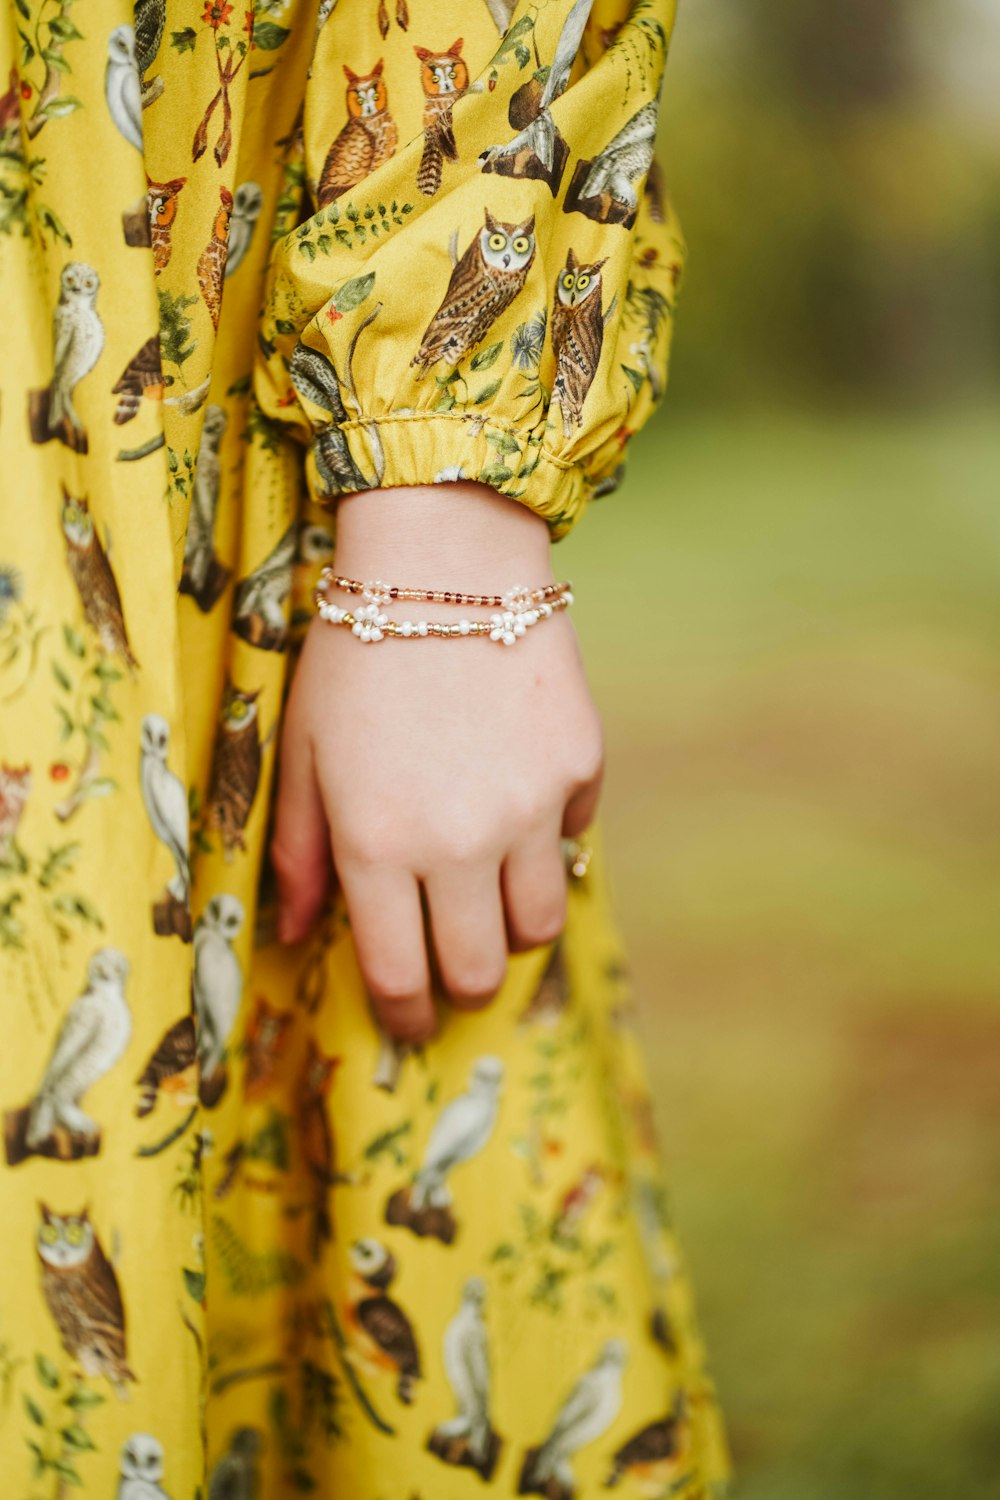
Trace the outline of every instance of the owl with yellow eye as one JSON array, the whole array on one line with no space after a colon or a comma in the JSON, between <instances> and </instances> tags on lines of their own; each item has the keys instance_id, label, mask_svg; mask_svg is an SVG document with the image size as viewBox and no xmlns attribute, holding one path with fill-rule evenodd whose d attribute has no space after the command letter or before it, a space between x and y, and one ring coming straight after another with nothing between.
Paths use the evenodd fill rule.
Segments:
<instances>
[{"instance_id":1,"label":"owl with yellow eye","mask_svg":"<svg viewBox=\"0 0 1000 1500\"><path fill-rule=\"evenodd\" d=\"M125 1312L115 1268L105 1254L86 1208L76 1214L59 1214L40 1202L41 1221L35 1237L43 1295L67 1354L77 1361L85 1376L108 1378L120 1397L125 1395L126 1383L136 1379L127 1362Z\"/></svg>"},{"instance_id":2,"label":"owl with yellow eye","mask_svg":"<svg viewBox=\"0 0 1000 1500\"><path fill-rule=\"evenodd\" d=\"M148 242L153 249L154 272L157 276L169 265L172 251L172 230L177 212L177 198L187 179L182 177L163 182L156 182L147 177L146 211L148 215Z\"/></svg>"},{"instance_id":3,"label":"owl with yellow eye","mask_svg":"<svg viewBox=\"0 0 1000 1500\"><path fill-rule=\"evenodd\" d=\"M553 349L556 359L556 375L551 399L560 406L565 437L569 438L582 423L583 406L596 373L602 352L604 324L602 305L601 269L604 259L588 264L580 262L571 247L564 266L557 276L551 324Z\"/></svg>"},{"instance_id":4,"label":"owl with yellow eye","mask_svg":"<svg viewBox=\"0 0 1000 1500\"><path fill-rule=\"evenodd\" d=\"M441 305L429 324L411 364L419 366L421 374L440 360L455 366L482 341L493 324L507 309L526 284L535 253L535 215L517 225L500 221L486 209L484 224L454 267Z\"/></svg>"}]
</instances>

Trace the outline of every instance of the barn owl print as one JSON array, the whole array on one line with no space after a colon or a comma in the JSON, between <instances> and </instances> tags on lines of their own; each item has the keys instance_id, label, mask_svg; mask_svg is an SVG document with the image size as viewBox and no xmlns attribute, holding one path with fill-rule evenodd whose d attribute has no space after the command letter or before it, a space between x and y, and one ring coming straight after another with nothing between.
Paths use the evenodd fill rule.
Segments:
<instances>
[{"instance_id":1,"label":"barn owl print","mask_svg":"<svg viewBox=\"0 0 1000 1500\"><path fill-rule=\"evenodd\" d=\"M206 826L219 832L227 859L231 859L237 849L245 850L245 831L259 786L262 756L257 704L259 690L247 693L231 683L227 685L216 736L206 820Z\"/></svg>"},{"instance_id":2,"label":"barn owl print","mask_svg":"<svg viewBox=\"0 0 1000 1500\"><path fill-rule=\"evenodd\" d=\"M427 196L434 196L441 184L444 159L454 163L457 159L452 113L454 104L467 90L469 82L468 69L461 56L463 40L460 36L445 52L437 53L419 45L414 49L421 66L421 81L425 97L423 117L424 147L417 178L418 188Z\"/></svg>"},{"instance_id":3,"label":"barn owl print","mask_svg":"<svg viewBox=\"0 0 1000 1500\"><path fill-rule=\"evenodd\" d=\"M570 437L582 424L583 405L596 373L602 351L604 324L602 304L601 269L604 259L583 265L570 247L565 265L557 277L551 322L553 350L557 364L552 400L560 405L565 437Z\"/></svg>"},{"instance_id":4,"label":"barn owl print","mask_svg":"<svg viewBox=\"0 0 1000 1500\"><path fill-rule=\"evenodd\" d=\"M41 1220L36 1233L36 1247L43 1296L66 1352L78 1363L85 1377L106 1377L121 1398L125 1398L127 1382L136 1380L127 1360L125 1310L115 1269L104 1251L86 1208L77 1214L59 1214L39 1202Z\"/></svg>"},{"instance_id":5,"label":"barn owl print","mask_svg":"<svg viewBox=\"0 0 1000 1500\"><path fill-rule=\"evenodd\" d=\"M93 954L88 964L86 988L68 1008L31 1106L25 1140L30 1151L39 1150L58 1127L91 1141L99 1139L99 1125L82 1110L82 1097L121 1059L132 1033L131 1013L124 990L130 966L124 953L109 946Z\"/></svg>"},{"instance_id":6,"label":"barn owl print","mask_svg":"<svg viewBox=\"0 0 1000 1500\"><path fill-rule=\"evenodd\" d=\"M519 224L512 224L497 220L487 209L484 225L454 267L442 303L425 331L420 347L411 362L423 373L440 360L456 366L483 340L496 320L507 310L525 285L535 256L535 215Z\"/></svg>"},{"instance_id":7,"label":"barn owl print","mask_svg":"<svg viewBox=\"0 0 1000 1500\"><path fill-rule=\"evenodd\" d=\"M219 188L220 202L213 223L211 237L199 259L197 267L198 280L202 295L211 317L214 329L218 329L228 251L228 243L233 204L233 196L230 190L224 185Z\"/></svg>"},{"instance_id":8,"label":"barn owl print","mask_svg":"<svg viewBox=\"0 0 1000 1500\"><path fill-rule=\"evenodd\" d=\"M74 403L76 388L93 369L104 349L105 331L97 305L100 278L94 267L83 262L70 262L63 269L60 280L60 295L53 313L53 378L46 391L32 393L29 397L29 419L33 440L42 443L56 436L75 451L86 453L88 449L87 432Z\"/></svg>"},{"instance_id":9,"label":"barn owl print","mask_svg":"<svg viewBox=\"0 0 1000 1500\"><path fill-rule=\"evenodd\" d=\"M321 208L354 188L394 154L398 141L397 127L389 111L387 88L383 75L383 62L381 58L369 75L357 75L345 64L344 72L348 82L346 94L347 121L328 151L317 190L317 203Z\"/></svg>"},{"instance_id":10,"label":"barn owl print","mask_svg":"<svg viewBox=\"0 0 1000 1500\"><path fill-rule=\"evenodd\" d=\"M162 1487L165 1471L165 1458L163 1446L154 1435L143 1432L135 1432L126 1440L121 1449L119 1471L119 1481L115 1500L172 1500L167 1491Z\"/></svg>"},{"instance_id":11,"label":"barn owl print","mask_svg":"<svg viewBox=\"0 0 1000 1500\"><path fill-rule=\"evenodd\" d=\"M184 176L164 182L155 182L147 178L147 196L146 201L149 220L150 243L153 251L154 272L157 276L169 266L172 250L172 229L177 215L178 197L187 180Z\"/></svg>"},{"instance_id":12,"label":"barn owl print","mask_svg":"<svg viewBox=\"0 0 1000 1500\"><path fill-rule=\"evenodd\" d=\"M108 656L120 656L131 669L138 665L130 647L119 588L107 553L101 543L86 498L71 496L64 486L61 521L66 545L69 570L78 590L86 622L95 631L102 649Z\"/></svg>"}]
</instances>

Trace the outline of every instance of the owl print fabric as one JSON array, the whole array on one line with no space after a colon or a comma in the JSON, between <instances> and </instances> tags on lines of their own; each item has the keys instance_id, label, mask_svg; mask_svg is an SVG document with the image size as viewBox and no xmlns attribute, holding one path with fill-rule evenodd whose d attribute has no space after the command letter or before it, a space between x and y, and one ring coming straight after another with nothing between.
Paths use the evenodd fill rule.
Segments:
<instances>
[{"instance_id":1,"label":"owl print fabric","mask_svg":"<svg viewBox=\"0 0 1000 1500\"><path fill-rule=\"evenodd\" d=\"M720 1424L660 1179L626 971L594 857L573 850L568 928L556 948L516 957L497 1003L477 1016L443 1013L439 1038L418 1053L395 1046L374 1024L340 905L299 950L278 947L265 849L283 698L318 570L332 557L336 496L374 486L476 478L536 510L559 537L619 477L625 445L662 392L683 245L652 154L671 0L243 0L8 0L0 46L0 261L10 309L0 332L0 446L8 479L0 512L0 968L9 1042L0 1052L0 1178L5 1274L0 1295L0 1490L21 1500L63 1500L71 1492L123 1500L275 1500L299 1493L364 1500L458 1500L477 1494L583 1500L601 1493L704 1500L722 1493L727 1469Z\"/></svg>"}]
</instances>

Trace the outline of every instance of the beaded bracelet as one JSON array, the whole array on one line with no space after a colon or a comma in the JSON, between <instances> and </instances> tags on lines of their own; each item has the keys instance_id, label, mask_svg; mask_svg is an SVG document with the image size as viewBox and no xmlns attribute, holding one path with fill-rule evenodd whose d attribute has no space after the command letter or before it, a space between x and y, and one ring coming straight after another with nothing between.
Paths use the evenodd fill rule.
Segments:
<instances>
[{"instance_id":1,"label":"beaded bracelet","mask_svg":"<svg viewBox=\"0 0 1000 1500\"><path fill-rule=\"evenodd\" d=\"M508 646L516 643L531 626L574 603L569 581L530 589L516 585L501 595L476 595L462 592L408 588L388 585L379 580L367 582L340 577L327 566L320 575L314 597L318 613L325 622L349 628L362 643L378 642L385 638L416 639L431 637L465 637L484 636ZM453 624L442 621L398 621L390 619L380 606L391 601L431 602L454 606L493 608L489 621L464 618ZM334 588L350 594L361 594L366 602L352 610L339 607L328 596Z\"/></svg>"}]
</instances>

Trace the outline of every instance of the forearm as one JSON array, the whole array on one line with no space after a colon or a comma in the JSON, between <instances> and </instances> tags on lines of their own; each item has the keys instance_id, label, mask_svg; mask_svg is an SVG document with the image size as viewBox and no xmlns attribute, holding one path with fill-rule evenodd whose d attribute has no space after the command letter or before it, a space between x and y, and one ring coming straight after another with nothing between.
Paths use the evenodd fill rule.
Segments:
<instances>
[{"instance_id":1,"label":"forearm","mask_svg":"<svg viewBox=\"0 0 1000 1500\"><path fill-rule=\"evenodd\" d=\"M337 511L336 569L342 575L366 579L378 577L394 584L487 593L501 592L516 583L532 586L552 579L549 533L546 523L525 506L473 481L373 490L340 499Z\"/></svg>"}]
</instances>

